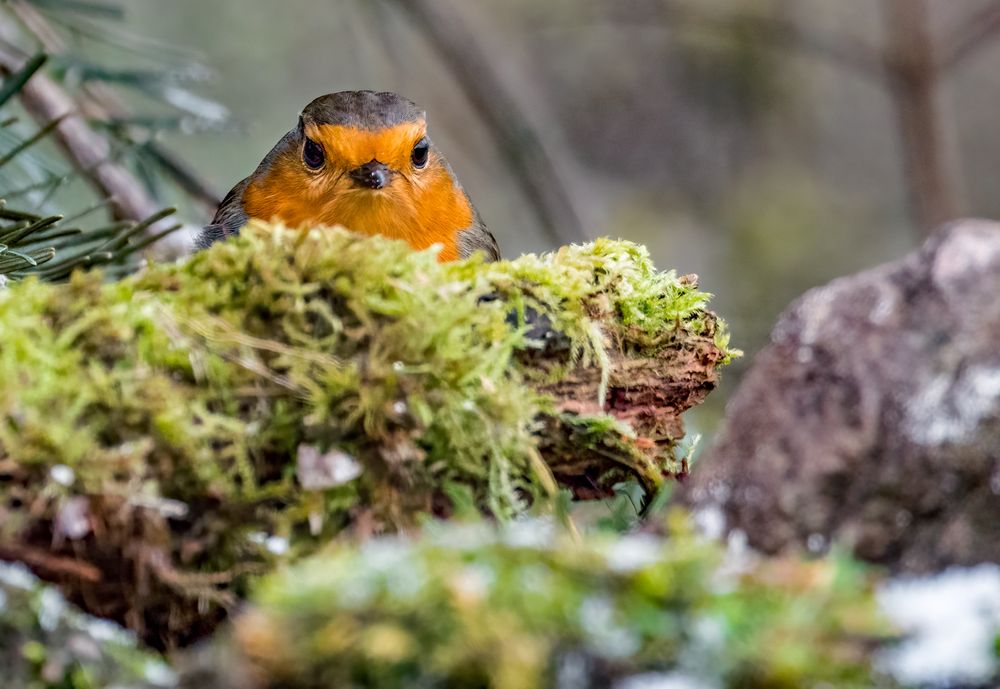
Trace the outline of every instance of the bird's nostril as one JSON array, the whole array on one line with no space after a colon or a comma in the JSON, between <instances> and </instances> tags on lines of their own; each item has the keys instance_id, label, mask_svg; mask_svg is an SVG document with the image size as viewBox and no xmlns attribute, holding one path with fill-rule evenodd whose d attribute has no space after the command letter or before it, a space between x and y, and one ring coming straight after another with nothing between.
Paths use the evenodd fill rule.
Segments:
<instances>
[{"instance_id":1,"label":"bird's nostril","mask_svg":"<svg viewBox=\"0 0 1000 689\"><path fill-rule=\"evenodd\" d=\"M364 164L350 175L358 185L375 190L381 189L387 186L389 181L389 173L387 169L383 164L376 162Z\"/></svg>"}]
</instances>

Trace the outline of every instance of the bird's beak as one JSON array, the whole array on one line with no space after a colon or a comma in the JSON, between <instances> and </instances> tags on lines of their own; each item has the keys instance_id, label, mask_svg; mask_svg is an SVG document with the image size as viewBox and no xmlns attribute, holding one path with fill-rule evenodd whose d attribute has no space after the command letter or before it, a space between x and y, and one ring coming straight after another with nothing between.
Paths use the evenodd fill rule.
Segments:
<instances>
[{"instance_id":1,"label":"bird's beak","mask_svg":"<svg viewBox=\"0 0 1000 689\"><path fill-rule=\"evenodd\" d=\"M386 165L375 159L348 173L350 177L358 186L369 189L378 190L385 188L391 180L392 172Z\"/></svg>"}]
</instances>

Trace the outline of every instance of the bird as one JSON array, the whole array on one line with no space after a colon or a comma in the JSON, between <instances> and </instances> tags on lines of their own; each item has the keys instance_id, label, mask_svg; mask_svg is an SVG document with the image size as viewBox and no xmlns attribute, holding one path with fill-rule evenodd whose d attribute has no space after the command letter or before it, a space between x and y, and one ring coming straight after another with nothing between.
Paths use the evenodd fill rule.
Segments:
<instances>
[{"instance_id":1,"label":"bird","mask_svg":"<svg viewBox=\"0 0 1000 689\"><path fill-rule=\"evenodd\" d=\"M411 101L395 93L364 90L332 93L315 98L301 111L297 125L280 139L251 175L239 182L224 198L211 222L197 239L200 249L236 234L251 219L282 222L293 227L340 226L364 235L381 235L407 241L416 251L439 245L438 260L445 262L465 258L481 251L487 261L500 260L499 247L447 161L428 136L426 113Z\"/></svg>"}]
</instances>

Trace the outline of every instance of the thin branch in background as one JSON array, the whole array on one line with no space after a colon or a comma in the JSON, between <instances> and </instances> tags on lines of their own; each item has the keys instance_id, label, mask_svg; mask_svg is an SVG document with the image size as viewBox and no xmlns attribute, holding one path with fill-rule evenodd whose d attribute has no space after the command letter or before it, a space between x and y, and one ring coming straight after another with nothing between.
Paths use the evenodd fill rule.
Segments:
<instances>
[{"instance_id":1,"label":"thin branch in background","mask_svg":"<svg viewBox=\"0 0 1000 689\"><path fill-rule=\"evenodd\" d=\"M179 157L155 140L151 140L142 146L144 151L155 159L159 169L167 173L171 180L190 196L214 212L221 202L221 198L214 188L210 185L189 165Z\"/></svg>"},{"instance_id":2,"label":"thin branch in background","mask_svg":"<svg viewBox=\"0 0 1000 689\"><path fill-rule=\"evenodd\" d=\"M534 129L483 51L477 38L463 22L456 11L442 6L434 0L387 0L411 19L423 37L435 48L459 83L463 91L494 137L502 154L551 241L556 244L577 242L585 238L579 217L551 158Z\"/></svg>"},{"instance_id":3,"label":"thin branch in background","mask_svg":"<svg viewBox=\"0 0 1000 689\"><path fill-rule=\"evenodd\" d=\"M56 187L63 187L70 179L70 175L60 177L52 177L4 192L4 200L9 200L28 195L43 190L49 190Z\"/></svg>"},{"instance_id":4,"label":"thin branch in background","mask_svg":"<svg viewBox=\"0 0 1000 689\"><path fill-rule=\"evenodd\" d=\"M90 206L66 216L63 221L66 224L75 222L97 211L113 206L115 201L113 197L108 197L100 200Z\"/></svg>"},{"instance_id":5,"label":"thin branch in background","mask_svg":"<svg viewBox=\"0 0 1000 689\"><path fill-rule=\"evenodd\" d=\"M667 18L676 23L677 28L699 27L722 33L731 33L736 30L750 30L769 43L829 61L866 80L880 81L884 75L881 51L860 38L842 34L828 32L787 20L781 17L746 12L722 14L700 5L669 0L658 0L657 6L666 11Z\"/></svg>"},{"instance_id":6,"label":"thin branch in background","mask_svg":"<svg viewBox=\"0 0 1000 689\"><path fill-rule=\"evenodd\" d=\"M938 92L941 80L937 71L927 0L882 0L886 36L885 60L887 73L891 76L889 87L901 139L905 174L914 220L925 233L930 233L943 223L959 217L961 213L957 152L948 135L949 123L943 115Z\"/></svg>"},{"instance_id":7,"label":"thin branch in background","mask_svg":"<svg viewBox=\"0 0 1000 689\"><path fill-rule=\"evenodd\" d=\"M30 0L36 5L43 8L47 7L52 8L57 8L64 11L70 11L102 16L107 18L120 19L124 18L124 9L116 4L110 4L102 2L95 2L91 0Z\"/></svg>"},{"instance_id":8,"label":"thin branch in background","mask_svg":"<svg viewBox=\"0 0 1000 689\"><path fill-rule=\"evenodd\" d=\"M178 46L147 36L137 36L126 30L119 29L112 23L100 20L91 15L78 12L67 14L57 5L45 7L37 6L37 0L32 3L31 9L37 9L53 24L57 25L77 39L86 39L110 48L128 52L147 60L151 58L157 63L162 64L173 63L186 64L193 58L200 61L200 55L191 46ZM23 0L13 0L24 5Z\"/></svg>"},{"instance_id":9,"label":"thin branch in background","mask_svg":"<svg viewBox=\"0 0 1000 689\"><path fill-rule=\"evenodd\" d=\"M1 168L16 158L22 152L33 146L53 132L61 123L67 115L63 115L56 118L47 123L33 135L22 141L14 147L0 156L0 168Z\"/></svg>"},{"instance_id":10,"label":"thin branch in background","mask_svg":"<svg viewBox=\"0 0 1000 689\"><path fill-rule=\"evenodd\" d=\"M926 0L881 0L885 29L885 44L875 48L847 36L826 35L806 26L785 22L778 17L756 16L719 16L689 3L660 0L679 20L730 28L752 26L778 48L806 50L825 57L854 74L876 81L886 90L895 111L902 147L904 179L909 191L911 216L923 234L929 234L944 222L960 217L962 210L958 156L950 123L942 111L938 93L944 70L955 66L1000 30L1000 1L992 2L970 18L944 51L942 60L937 60Z\"/></svg>"},{"instance_id":11,"label":"thin branch in background","mask_svg":"<svg viewBox=\"0 0 1000 689\"><path fill-rule=\"evenodd\" d=\"M983 47L1000 32L1000 1L995 0L986 5L966 19L962 25L941 49L937 67L940 72L948 72L962 64L966 59Z\"/></svg>"}]
</instances>

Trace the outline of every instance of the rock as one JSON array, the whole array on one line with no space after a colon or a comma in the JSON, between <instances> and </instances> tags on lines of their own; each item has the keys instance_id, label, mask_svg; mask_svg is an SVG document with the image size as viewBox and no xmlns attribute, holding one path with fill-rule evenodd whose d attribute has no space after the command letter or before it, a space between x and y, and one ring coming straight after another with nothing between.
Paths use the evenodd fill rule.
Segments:
<instances>
[{"instance_id":1,"label":"rock","mask_svg":"<svg viewBox=\"0 0 1000 689\"><path fill-rule=\"evenodd\" d=\"M832 540L847 543L857 555L899 571L927 572L952 564L971 565L1000 558L1000 224L968 219L943 228L918 251L902 260L842 279L806 293L784 313L728 407L725 427L718 441L700 461L684 491L686 499L704 508L722 508L729 530L741 529L752 545L769 553L797 547L823 551Z\"/></svg>"}]
</instances>

